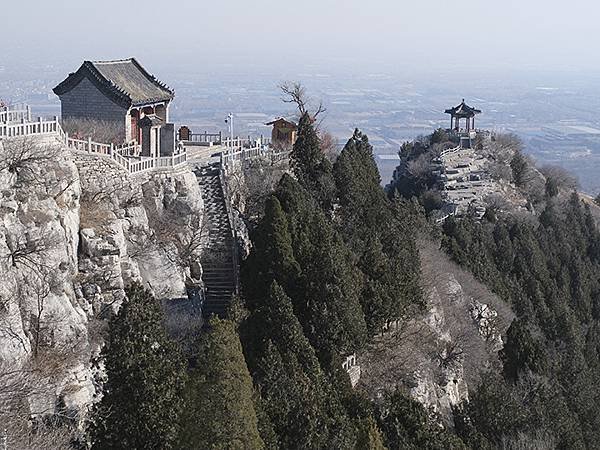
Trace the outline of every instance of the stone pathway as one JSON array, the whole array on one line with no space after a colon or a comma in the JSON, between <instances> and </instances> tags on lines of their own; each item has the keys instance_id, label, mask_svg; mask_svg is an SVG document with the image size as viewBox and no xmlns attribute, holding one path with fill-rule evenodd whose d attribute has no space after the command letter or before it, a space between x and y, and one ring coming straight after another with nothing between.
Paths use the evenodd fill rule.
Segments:
<instances>
[{"instance_id":1,"label":"stone pathway","mask_svg":"<svg viewBox=\"0 0 600 450\"><path fill-rule=\"evenodd\" d=\"M229 220L222 187L219 176L219 162L196 168L196 173L203 197L205 210L204 221L204 228L207 237L201 260L203 271L202 277L205 288L205 297L202 307L203 317L208 318L213 314L224 317L231 302L232 296L235 291L234 256L233 251L234 237Z\"/></svg>"}]
</instances>

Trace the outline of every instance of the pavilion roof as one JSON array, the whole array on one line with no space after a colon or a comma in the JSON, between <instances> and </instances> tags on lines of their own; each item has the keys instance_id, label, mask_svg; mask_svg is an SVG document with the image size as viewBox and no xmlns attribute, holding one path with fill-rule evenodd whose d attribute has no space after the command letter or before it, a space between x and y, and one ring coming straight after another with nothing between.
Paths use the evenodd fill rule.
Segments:
<instances>
[{"instance_id":1,"label":"pavilion roof","mask_svg":"<svg viewBox=\"0 0 600 450\"><path fill-rule=\"evenodd\" d=\"M54 93L60 96L76 87L83 78L87 78L103 93L117 103L126 107L138 106L172 100L174 96L174 91L159 81L145 70L133 57L128 59L107 61L85 61L77 71L69 75L66 79L53 89Z\"/></svg>"},{"instance_id":2,"label":"pavilion roof","mask_svg":"<svg viewBox=\"0 0 600 450\"><path fill-rule=\"evenodd\" d=\"M464 98L460 104L452 108L445 110L445 113L450 114L453 116L464 117L472 117L477 114L480 114L482 111L478 109L471 107L465 103Z\"/></svg>"}]
</instances>

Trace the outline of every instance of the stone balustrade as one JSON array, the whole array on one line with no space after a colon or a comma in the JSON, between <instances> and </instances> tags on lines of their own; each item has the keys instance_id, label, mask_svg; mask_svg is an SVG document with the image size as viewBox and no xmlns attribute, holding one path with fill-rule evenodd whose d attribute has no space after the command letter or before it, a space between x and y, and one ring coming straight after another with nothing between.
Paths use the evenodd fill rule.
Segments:
<instances>
[{"instance_id":1,"label":"stone balustrade","mask_svg":"<svg viewBox=\"0 0 600 450\"><path fill-rule=\"evenodd\" d=\"M44 120L40 117L37 121L29 122L13 123L9 122L5 123L0 123L0 138L6 138L36 135L51 134L56 134L54 133L62 134L62 130L57 116L52 120Z\"/></svg>"},{"instance_id":2,"label":"stone balustrade","mask_svg":"<svg viewBox=\"0 0 600 450\"><path fill-rule=\"evenodd\" d=\"M32 121L31 116L31 108L27 105L13 105L9 106L4 106L0 107L0 124L17 123L23 123Z\"/></svg>"},{"instance_id":3,"label":"stone balustrade","mask_svg":"<svg viewBox=\"0 0 600 450\"><path fill-rule=\"evenodd\" d=\"M284 151L278 152L267 146L262 144L260 141L255 141L254 147L248 148L239 148L236 150L226 150L222 152L220 156L221 160L221 166L225 168L227 171L233 168L236 163L259 157L269 158L273 162L277 162L289 158L290 151Z\"/></svg>"},{"instance_id":4,"label":"stone balustrade","mask_svg":"<svg viewBox=\"0 0 600 450\"><path fill-rule=\"evenodd\" d=\"M171 156L151 157L141 157L141 147L136 141L117 146L110 144L95 142L90 139L84 140L71 138L63 131L58 116L49 121L40 118L36 121L30 121L30 107L16 110L3 107L0 111L0 139L7 138L46 135L56 135L57 140L71 150L102 155L112 159L131 174L142 173L154 169L170 170L187 164L187 155L184 147L177 147L177 153Z\"/></svg>"}]
</instances>

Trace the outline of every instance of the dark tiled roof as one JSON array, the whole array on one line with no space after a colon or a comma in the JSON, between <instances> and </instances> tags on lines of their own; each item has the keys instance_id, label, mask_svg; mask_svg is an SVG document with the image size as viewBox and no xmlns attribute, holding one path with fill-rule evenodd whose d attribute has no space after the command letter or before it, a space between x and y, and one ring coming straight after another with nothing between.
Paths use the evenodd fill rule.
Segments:
<instances>
[{"instance_id":1,"label":"dark tiled roof","mask_svg":"<svg viewBox=\"0 0 600 450\"><path fill-rule=\"evenodd\" d=\"M464 98L458 106L445 110L445 113L455 116L467 117L471 117L482 112L479 110L471 107L466 104Z\"/></svg>"},{"instance_id":2,"label":"dark tiled roof","mask_svg":"<svg viewBox=\"0 0 600 450\"><path fill-rule=\"evenodd\" d=\"M276 124L280 124L295 128L297 127L296 123L290 120L288 120L284 118L278 118L274 120L265 124L266 125L268 126Z\"/></svg>"},{"instance_id":3,"label":"dark tiled roof","mask_svg":"<svg viewBox=\"0 0 600 450\"><path fill-rule=\"evenodd\" d=\"M140 106L145 104L172 100L175 92L147 72L133 57L129 59L110 61L85 61L77 72L70 74L66 79L53 89L54 93L60 96L74 88L83 78L87 78L106 95L110 97L116 102L124 106Z\"/></svg>"}]
</instances>

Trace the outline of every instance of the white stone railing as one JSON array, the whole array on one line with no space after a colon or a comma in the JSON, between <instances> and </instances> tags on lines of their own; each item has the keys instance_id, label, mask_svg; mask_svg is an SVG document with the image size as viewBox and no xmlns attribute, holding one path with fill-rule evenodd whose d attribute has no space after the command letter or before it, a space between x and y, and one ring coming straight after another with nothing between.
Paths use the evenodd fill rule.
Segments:
<instances>
[{"instance_id":1,"label":"white stone railing","mask_svg":"<svg viewBox=\"0 0 600 450\"><path fill-rule=\"evenodd\" d=\"M226 150L221 155L221 159L222 163L226 165L232 163L236 161L242 161L247 159L254 158L264 153L265 153L262 146L258 146L251 148L242 148L236 151Z\"/></svg>"},{"instance_id":2,"label":"white stone railing","mask_svg":"<svg viewBox=\"0 0 600 450\"><path fill-rule=\"evenodd\" d=\"M0 107L0 122L5 124L18 122L20 123L31 122L31 108L27 105L13 105L7 106Z\"/></svg>"},{"instance_id":3,"label":"white stone railing","mask_svg":"<svg viewBox=\"0 0 600 450\"><path fill-rule=\"evenodd\" d=\"M111 155L112 159L116 161L120 166L124 168L128 171L130 171L129 168L130 159L122 156L118 153L115 153Z\"/></svg>"},{"instance_id":4,"label":"white stone railing","mask_svg":"<svg viewBox=\"0 0 600 450\"><path fill-rule=\"evenodd\" d=\"M244 148L246 149L250 149L262 146L266 146L270 144L271 139L262 136L256 139L235 137L236 138L227 138L223 139L221 145L229 149L240 149Z\"/></svg>"},{"instance_id":5,"label":"white stone railing","mask_svg":"<svg viewBox=\"0 0 600 450\"><path fill-rule=\"evenodd\" d=\"M175 155L156 158L158 162L157 166L158 168L171 167L175 167L179 166L183 164L187 161L187 153L183 152Z\"/></svg>"},{"instance_id":6,"label":"white stone railing","mask_svg":"<svg viewBox=\"0 0 600 450\"><path fill-rule=\"evenodd\" d=\"M252 140L248 138L242 138L237 137L233 138L227 138L223 139L221 145L226 148L235 149L239 149L245 147L252 147Z\"/></svg>"},{"instance_id":7,"label":"white stone railing","mask_svg":"<svg viewBox=\"0 0 600 450\"><path fill-rule=\"evenodd\" d=\"M45 134L56 134L54 133L62 134L62 130L57 116L52 120L44 120L40 117L38 121L33 122L15 123L0 123L0 138L22 137L27 136Z\"/></svg>"},{"instance_id":8,"label":"white stone railing","mask_svg":"<svg viewBox=\"0 0 600 450\"><path fill-rule=\"evenodd\" d=\"M447 149L444 150L440 152L440 156L446 156L446 155L454 153L462 149L460 145L458 146Z\"/></svg>"},{"instance_id":9,"label":"white stone railing","mask_svg":"<svg viewBox=\"0 0 600 450\"><path fill-rule=\"evenodd\" d=\"M184 165L187 160L187 153L182 153L170 156L156 157L139 157L139 159L127 158L118 153L113 153L111 157L131 174L135 174L144 172L155 169L167 169L176 168Z\"/></svg>"},{"instance_id":10,"label":"white stone railing","mask_svg":"<svg viewBox=\"0 0 600 450\"><path fill-rule=\"evenodd\" d=\"M139 161L132 159L124 158L127 162L127 168L130 174L135 174L145 172L154 169L156 165L158 158L154 158L150 157L146 158L142 157Z\"/></svg>"},{"instance_id":11,"label":"white stone railing","mask_svg":"<svg viewBox=\"0 0 600 450\"><path fill-rule=\"evenodd\" d=\"M117 146L110 144L95 142L90 139L84 140L71 138L63 131L58 116L50 120L40 119L34 122L24 122L21 117L22 123L0 123L0 139L4 138L21 137L39 135L53 135L69 149L89 153L103 155L111 158L131 174L144 172L156 168L166 169L179 167L187 163L187 155L184 149L178 148L178 153L172 156L158 157L140 157L141 146L135 141ZM31 114L28 107L25 111L20 109L19 113ZM15 113L15 110L7 111L5 107L4 113Z\"/></svg>"},{"instance_id":12,"label":"white stone railing","mask_svg":"<svg viewBox=\"0 0 600 450\"><path fill-rule=\"evenodd\" d=\"M258 140L255 147L249 148L241 148L235 151L227 150L221 153L221 165L227 168L228 167L233 165L238 162L260 157L270 158L272 162L280 161L289 157L290 152L288 151L278 152L274 151L267 146L261 144Z\"/></svg>"},{"instance_id":13,"label":"white stone railing","mask_svg":"<svg viewBox=\"0 0 600 450\"><path fill-rule=\"evenodd\" d=\"M109 144L99 143L92 141L91 138L84 140L70 138L66 133L65 138L65 143L69 149L81 151L85 151L91 153L97 153L107 155L111 155L113 148L113 146Z\"/></svg>"},{"instance_id":14,"label":"white stone railing","mask_svg":"<svg viewBox=\"0 0 600 450\"><path fill-rule=\"evenodd\" d=\"M194 133L190 132L185 141L186 142L203 146L208 146L221 145L222 141L222 133L210 133L206 132L200 133ZM181 140L182 136L178 134L178 139Z\"/></svg>"}]
</instances>

